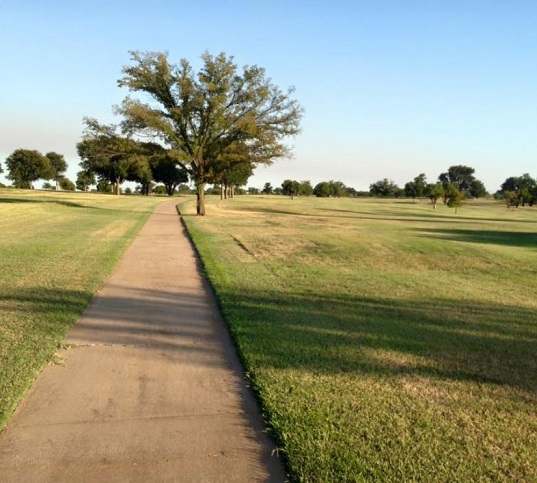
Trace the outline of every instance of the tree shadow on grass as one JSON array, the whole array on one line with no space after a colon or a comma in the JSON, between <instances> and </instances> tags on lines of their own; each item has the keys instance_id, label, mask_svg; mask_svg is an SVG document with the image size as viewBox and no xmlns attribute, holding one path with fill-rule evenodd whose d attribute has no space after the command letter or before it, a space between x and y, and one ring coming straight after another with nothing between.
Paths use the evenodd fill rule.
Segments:
<instances>
[{"instance_id":1,"label":"tree shadow on grass","mask_svg":"<svg viewBox=\"0 0 537 483\"><path fill-rule=\"evenodd\" d=\"M51 204L69 207L72 208L78 208L90 210L96 210L110 212L139 212L138 210L118 209L112 208L105 206L87 205L69 201L65 200L43 199L12 198L0 197L0 204L4 203L7 204ZM145 211L148 212L152 211L152 208Z\"/></svg>"},{"instance_id":2,"label":"tree shadow on grass","mask_svg":"<svg viewBox=\"0 0 537 483\"><path fill-rule=\"evenodd\" d=\"M470 307L453 301L439 299L398 301L389 299L348 296L317 297L310 294L292 295L264 293L245 293L240 296L222 300L223 309L245 358L254 357L261 365L277 368L300 368L319 373L373 373L388 377L407 373L452 380L465 380L511 386L522 390L537 391L537 314L530 309L473 303Z\"/></svg>"},{"instance_id":3,"label":"tree shadow on grass","mask_svg":"<svg viewBox=\"0 0 537 483\"><path fill-rule=\"evenodd\" d=\"M537 247L537 232L526 232L478 230L452 229L435 229L416 229L413 231L419 231L424 237L463 242L500 245L515 247L520 247L533 248Z\"/></svg>"}]
</instances>

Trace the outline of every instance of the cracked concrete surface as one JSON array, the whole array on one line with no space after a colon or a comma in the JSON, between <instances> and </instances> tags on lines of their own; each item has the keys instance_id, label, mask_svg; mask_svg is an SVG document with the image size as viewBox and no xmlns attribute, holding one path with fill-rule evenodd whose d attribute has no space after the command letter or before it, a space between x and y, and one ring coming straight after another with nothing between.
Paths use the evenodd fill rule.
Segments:
<instances>
[{"instance_id":1,"label":"cracked concrete surface","mask_svg":"<svg viewBox=\"0 0 537 483\"><path fill-rule=\"evenodd\" d=\"M119 266L99 292L80 320L69 333L64 348L57 353L62 363L47 366L24 400L7 428L0 436L0 479L4 482L40 481L148 481L217 482L286 481L285 473L264 428L256 403L245 383L243 372L211 293L204 279L194 251L179 221L175 208L176 202L170 201L158 207L124 256Z\"/></svg>"}]
</instances>

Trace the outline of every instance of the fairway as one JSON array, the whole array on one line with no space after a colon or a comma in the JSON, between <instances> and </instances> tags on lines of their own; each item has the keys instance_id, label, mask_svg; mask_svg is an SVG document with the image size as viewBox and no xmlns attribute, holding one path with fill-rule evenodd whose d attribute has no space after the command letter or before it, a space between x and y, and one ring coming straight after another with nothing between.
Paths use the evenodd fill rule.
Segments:
<instances>
[{"instance_id":1,"label":"fairway","mask_svg":"<svg viewBox=\"0 0 537 483\"><path fill-rule=\"evenodd\" d=\"M194 204L183 205L184 219L198 249L267 418L295 481L417 481L537 480L537 300L534 283L537 264L537 213L534 208L508 209L493 201L470 201L456 212L442 205L433 211L428 201L361 199L327 199L241 196L224 202L210 196L206 218L194 217Z\"/></svg>"},{"instance_id":2,"label":"fairway","mask_svg":"<svg viewBox=\"0 0 537 483\"><path fill-rule=\"evenodd\" d=\"M116 265L122 254L147 219L156 204L163 202L167 198L103 195L91 193L45 192L9 189L0 189L0 319L0 431L4 426L20 399L46 363L54 359L54 354L67 331L78 318L102 283Z\"/></svg>"}]
</instances>

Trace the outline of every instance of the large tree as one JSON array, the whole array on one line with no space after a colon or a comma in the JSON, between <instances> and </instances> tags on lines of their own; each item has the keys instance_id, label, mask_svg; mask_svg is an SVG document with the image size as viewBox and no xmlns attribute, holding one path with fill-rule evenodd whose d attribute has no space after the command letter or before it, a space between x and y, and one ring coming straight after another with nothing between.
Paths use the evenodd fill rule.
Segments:
<instances>
[{"instance_id":1,"label":"large tree","mask_svg":"<svg viewBox=\"0 0 537 483\"><path fill-rule=\"evenodd\" d=\"M289 155L289 149L283 142L285 137L299 133L302 110L297 101L292 99L293 88L283 92L266 77L264 69L255 66L246 66L240 71L232 58L223 53L217 56L206 53L202 55L203 66L197 74L186 59L181 60L179 65L169 64L166 53L149 53L131 52L132 65L123 68L124 77L117 82L132 91L148 94L153 103L144 103L140 100L127 97L118 110L124 117L123 127L126 132L157 136L166 146L180 153L180 163L188 172L197 187L197 215L205 215L204 195L206 183L211 182L220 161L238 145L247 150L248 162L270 164L273 160Z\"/></svg>"},{"instance_id":2,"label":"large tree","mask_svg":"<svg viewBox=\"0 0 537 483\"><path fill-rule=\"evenodd\" d=\"M54 170L48 158L38 151L25 149L16 149L6 160L6 165L9 172L7 178L11 180L16 187L33 189L33 183L40 179L52 179L54 174Z\"/></svg>"}]
</instances>

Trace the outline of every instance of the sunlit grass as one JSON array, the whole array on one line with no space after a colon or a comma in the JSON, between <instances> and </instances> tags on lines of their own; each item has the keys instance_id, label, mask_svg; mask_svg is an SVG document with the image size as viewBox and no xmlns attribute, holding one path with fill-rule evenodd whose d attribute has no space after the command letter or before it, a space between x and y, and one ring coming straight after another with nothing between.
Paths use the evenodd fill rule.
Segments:
<instances>
[{"instance_id":1,"label":"sunlit grass","mask_svg":"<svg viewBox=\"0 0 537 483\"><path fill-rule=\"evenodd\" d=\"M292 478L298 481L420 480L425 481L537 481L537 300L534 283L537 270L537 211L531 209L508 210L495 202L469 202L456 214L444 205L433 211L427 202L346 199L286 199L282 197L238 197L229 201L209 200L207 218L194 218L192 205L183 207L186 221L218 296L224 313L275 436L287 459Z\"/></svg>"},{"instance_id":2,"label":"sunlit grass","mask_svg":"<svg viewBox=\"0 0 537 483\"><path fill-rule=\"evenodd\" d=\"M89 193L46 192L6 189L0 189L0 430L4 426L24 393L45 364L50 361L69 327L74 323L157 204L166 200L161 198L100 195Z\"/></svg>"}]
</instances>

